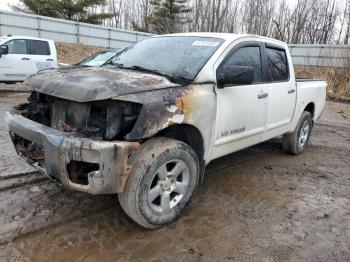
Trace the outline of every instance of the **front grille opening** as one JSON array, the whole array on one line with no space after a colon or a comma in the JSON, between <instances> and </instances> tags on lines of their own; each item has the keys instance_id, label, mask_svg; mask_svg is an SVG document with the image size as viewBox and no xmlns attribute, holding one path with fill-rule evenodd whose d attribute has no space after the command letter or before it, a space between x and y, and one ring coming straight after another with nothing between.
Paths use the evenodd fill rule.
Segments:
<instances>
[{"instance_id":1,"label":"front grille opening","mask_svg":"<svg viewBox=\"0 0 350 262\"><path fill-rule=\"evenodd\" d=\"M90 118L88 127L85 127L82 131L88 136L94 135L99 136L103 136L103 135L105 131L107 119L107 106L103 105L92 105L90 109Z\"/></svg>"},{"instance_id":2,"label":"front grille opening","mask_svg":"<svg viewBox=\"0 0 350 262\"><path fill-rule=\"evenodd\" d=\"M70 132L87 137L102 139L106 141L122 140L132 131L140 113L142 105L137 103L132 102L105 100L80 103L34 92L33 91L28 100L29 103L24 111L25 116L34 121L64 132Z\"/></svg>"},{"instance_id":3,"label":"front grille opening","mask_svg":"<svg viewBox=\"0 0 350 262\"><path fill-rule=\"evenodd\" d=\"M100 170L99 169L99 164L86 162L82 161L76 161L72 160L67 166L67 170L69 178L73 183L84 185L88 185L89 183L88 178L88 174L91 172Z\"/></svg>"},{"instance_id":4,"label":"front grille opening","mask_svg":"<svg viewBox=\"0 0 350 262\"><path fill-rule=\"evenodd\" d=\"M51 115L51 107L50 105L45 98L46 97L42 97L36 92L32 92L28 99L29 104L27 105L26 112L26 116L30 119L37 122L48 126L50 125Z\"/></svg>"}]
</instances>

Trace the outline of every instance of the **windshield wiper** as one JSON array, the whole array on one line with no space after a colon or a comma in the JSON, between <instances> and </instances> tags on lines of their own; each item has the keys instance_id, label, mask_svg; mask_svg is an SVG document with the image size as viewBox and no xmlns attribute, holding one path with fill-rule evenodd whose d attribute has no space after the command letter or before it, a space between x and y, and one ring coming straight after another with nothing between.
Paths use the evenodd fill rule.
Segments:
<instances>
[{"instance_id":1,"label":"windshield wiper","mask_svg":"<svg viewBox=\"0 0 350 262\"><path fill-rule=\"evenodd\" d=\"M143 72L150 73L166 77L167 78L172 82L178 83L181 84L188 84L192 82L193 81L184 77L179 76L175 76L168 74L160 72L161 71L145 68L141 66L135 65L130 67L126 67L122 64L119 64L115 63L113 64L120 68L125 69L135 70Z\"/></svg>"},{"instance_id":2,"label":"windshield wiper","mask_svg":"<svg viewBox=\"0 0 350 262\"><path fill-rule=\"evenodd\" d=\"M110 64L116 67L125 69L124 65L119 63L115 63L112 61L111 61L108 63L106 61L105 66L106 64Z\"/></svg>"}]
</instances>

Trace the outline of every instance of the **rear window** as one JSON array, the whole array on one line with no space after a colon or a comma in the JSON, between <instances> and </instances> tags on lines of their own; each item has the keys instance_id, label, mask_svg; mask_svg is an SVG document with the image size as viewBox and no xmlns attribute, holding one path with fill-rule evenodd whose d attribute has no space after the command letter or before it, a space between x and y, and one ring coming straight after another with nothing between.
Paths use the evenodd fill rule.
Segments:
<instances>
[{"instance_id":1,"label":"rear window","mask_svg":"<svg viewBox=\"0 0 350 262\"><path fill-rule=\"evenodd\" d=\"M289 78L289 73L287 61L287 58L285 50L276 49L270 48L266 48L268 71L270 77L270 81L274 82L279 81L287 81Z\"/></svg>"},{"instance_id":2,"label":"rear window","mask_svg":"<svg viewBox=\"0 0 350 262\"><path fill-rule=\"evenodd\" d=\"M50 55L50 50L48 42L44 41L36 40L31 40L31 54L36 55Z\"/></svg>"}]
</instances>

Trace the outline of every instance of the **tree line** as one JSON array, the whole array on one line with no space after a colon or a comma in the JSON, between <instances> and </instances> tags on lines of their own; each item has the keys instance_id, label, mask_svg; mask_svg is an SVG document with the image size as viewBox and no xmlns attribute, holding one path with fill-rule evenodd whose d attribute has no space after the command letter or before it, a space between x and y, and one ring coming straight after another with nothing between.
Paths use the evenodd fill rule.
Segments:
<instances>
[{"instance_id":1,"label":"tree line","mask_svg":"<svg viewBox=\"0 0 350 262\"><path fill-rule=\"evenodd\" d=\"M350 24L350 0L297 0L293 2L286 0L20 0L19 5L11 6L14 10L59 18L109 26L119 28L160 34L182 32L218 32L254 34L276 38L288 43L309 44L326 44L330 43L349 44Z\"/></svg>"}]
</instances>

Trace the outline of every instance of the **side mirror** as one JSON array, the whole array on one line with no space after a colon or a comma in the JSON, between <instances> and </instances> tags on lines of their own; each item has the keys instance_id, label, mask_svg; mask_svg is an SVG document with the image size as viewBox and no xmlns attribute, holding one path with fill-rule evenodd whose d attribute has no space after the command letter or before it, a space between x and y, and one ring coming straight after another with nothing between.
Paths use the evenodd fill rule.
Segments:
<instances>
[{"instance_id":1,"label":"side mirror","mask_svg":"<svg viewBox=\"0 0 350 262\"><path fill-rule=\"evenodd\" d=\"M218 85L221 89L222 88L228 85L250 85L254 80L254 70L252 67L246 66L225 66L218 70L219 71L217 77Z\"/></svg>"},{"instance_id":2,"label":"side mirror","mask_svg":"<svg viewBox=\"0 0 350 262\"><path fill-rule=\"evenodd\" d=\"M0 45L0 55L4 55L8 54L8 45Z\"/></svg>"}]
</instances>

